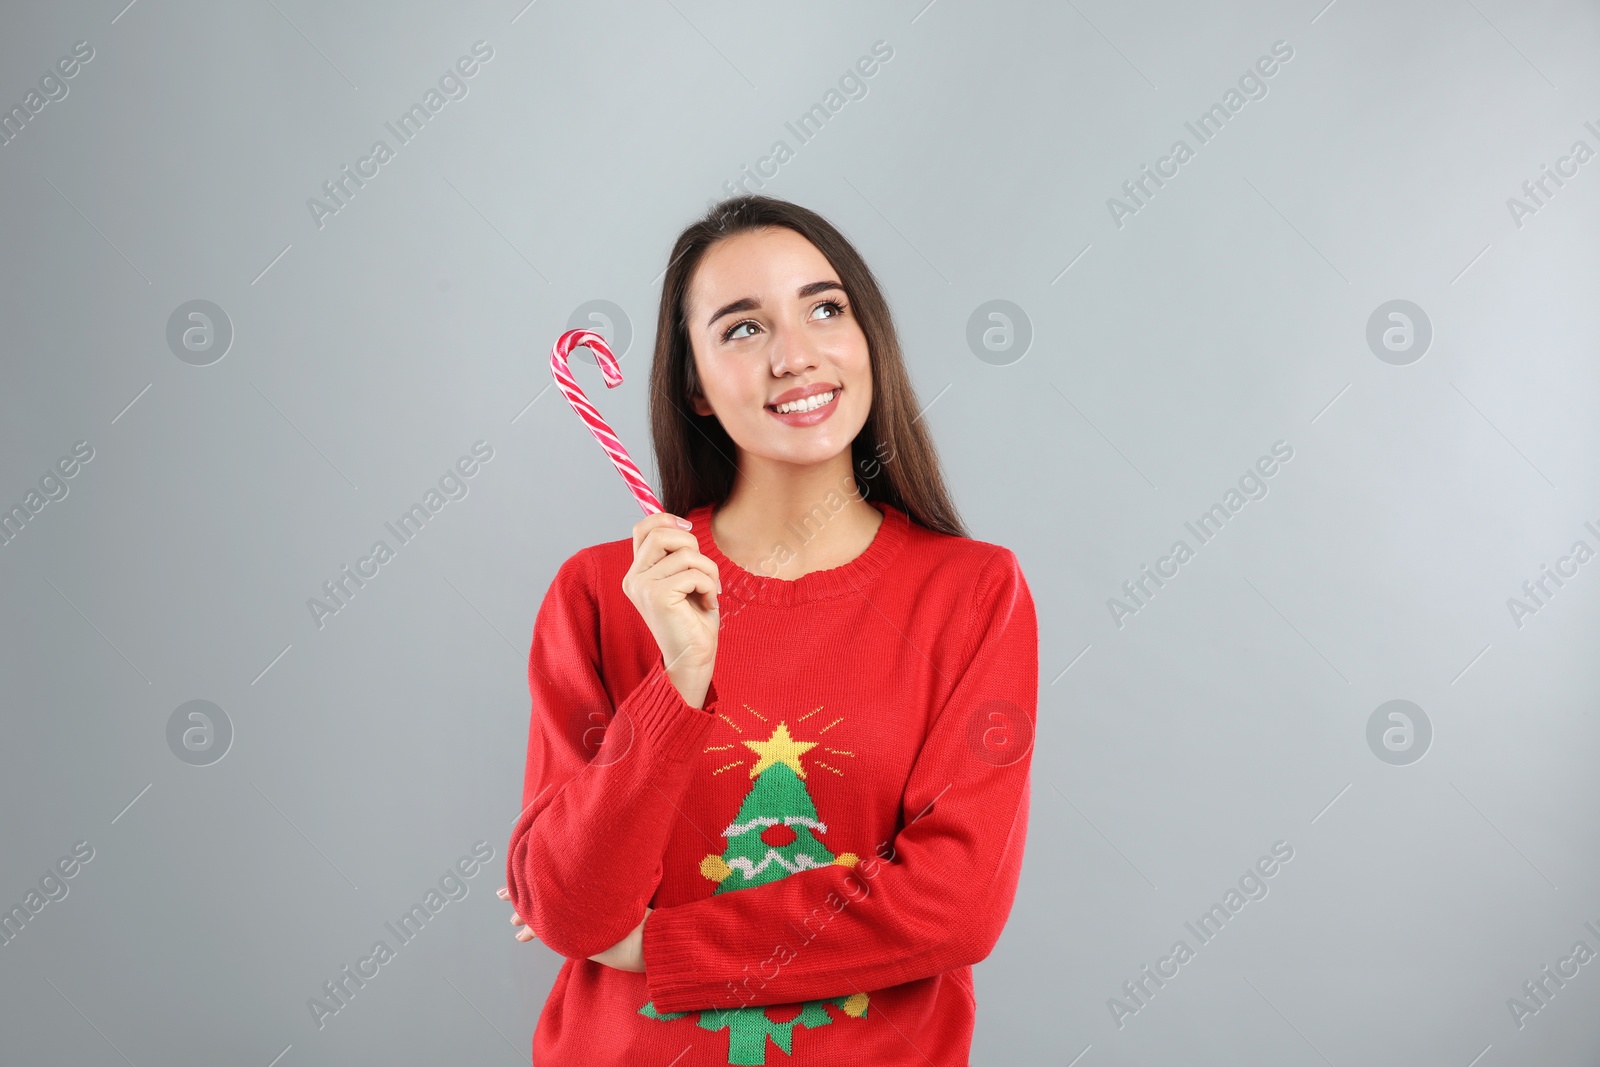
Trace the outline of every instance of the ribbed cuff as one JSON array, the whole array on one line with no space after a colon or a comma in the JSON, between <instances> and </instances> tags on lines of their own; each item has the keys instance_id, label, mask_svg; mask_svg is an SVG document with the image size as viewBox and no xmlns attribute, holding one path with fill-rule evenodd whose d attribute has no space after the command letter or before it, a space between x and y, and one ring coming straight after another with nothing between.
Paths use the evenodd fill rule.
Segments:
<instances>
[{"instance_id":1,"label":"ribbed cuff","mask_svg":"<svg viewBox=\"0 0 1600 1067\"><path fill-rule=\"evenodd\" d=\"M635 689L621 704L618 710L627 712L636 730L649 740L653 749L664 760L671 762L681 761L696 751L710 729L716 710L714 683L708 689L704 708L689 706L667 674L660 655Z\"/></svg>"},{"instance_id":2,"label":"ribbed cuff","mask_svg":"<svg viewBox=\"0 0 1600 1067\"><path fill-rule=\"evenodd\" d=\"M659 908L646 915L641 942L647 989L654 1007L663 1012L700 1010L724 1006L711 1003L717 996L706 992L703 953L697 953L697 934L692 925L692 917L684 918L684 908Z\"/></svg>"}]
</instances>

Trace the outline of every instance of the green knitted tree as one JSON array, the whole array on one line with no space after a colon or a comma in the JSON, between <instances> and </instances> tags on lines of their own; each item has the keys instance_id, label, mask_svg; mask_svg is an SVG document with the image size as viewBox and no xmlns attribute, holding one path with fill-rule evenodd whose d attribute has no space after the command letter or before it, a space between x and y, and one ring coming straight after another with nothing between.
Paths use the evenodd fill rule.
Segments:
<instances>
[{"instance_id":1,"label":"green knitted tree","mask_svg":"<svg viewBox=\"0 0 1600 1067\"><path fill-rule=\"evenodd\" d=\"M719 883L715 894L762 885L804 870L828 866L842 860L853 866L852 854L836 857L813 834L827 829L818 818L811 796L798 776L787 763L775 763L759 775L744 800L734 822L723 831L729 845L721 856L709 855L700 863L703 875Z\"/></svg>"},{"instance_id":2,"label":"green knitted tree","mask_svg":"<svg viewBox=\"0 0 1600 1067\"><path fill-rule=\"evenodd\" d=\"M732 823L723 831L728 844L722 855L708 854L700 863L701 874L718 884L713 895L766 884L799 872L831 865L854 866L858 858L852 853L833 854L814 835L827 830L803 781L806 771L798 758L818 743L795 741L782 721L767 740L742 742L760 757L749 772L754 781ZM832 1004L853 1019L867 1016L868 995L860 993L793 1004L699 1011L698 1026L709 1031L729 1030L728 1064L742 1067L765 1065L767 1039L791 1056L794 1026L809 1029L835 1021L823 1006ZM651 1001L639 1009L647 1017L667 1021L683 1018L690 1012L659 1013ZM775 1022L768 1010L793 1017Z\"/></svg>"}]
</instances>

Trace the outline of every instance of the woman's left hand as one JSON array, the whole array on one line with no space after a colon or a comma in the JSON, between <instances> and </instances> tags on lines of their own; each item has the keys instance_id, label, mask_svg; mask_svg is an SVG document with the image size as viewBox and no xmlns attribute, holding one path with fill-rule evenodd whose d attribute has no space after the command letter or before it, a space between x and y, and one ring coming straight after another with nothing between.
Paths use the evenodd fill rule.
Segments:
<instances>
[{"instance_id":1,"label":"woman's left hand","mask_svg":"<svg viewBox=\"0 0 1600 1067\"><path fill-rule=\"evenodd\" d=\"M588 957L591 960L619 970L641 973L645 971L642 949L642 936L644 924L653 909L646 907L644 919L627 935L615 945L598 954Z\"/></svg>"}]
</instances>

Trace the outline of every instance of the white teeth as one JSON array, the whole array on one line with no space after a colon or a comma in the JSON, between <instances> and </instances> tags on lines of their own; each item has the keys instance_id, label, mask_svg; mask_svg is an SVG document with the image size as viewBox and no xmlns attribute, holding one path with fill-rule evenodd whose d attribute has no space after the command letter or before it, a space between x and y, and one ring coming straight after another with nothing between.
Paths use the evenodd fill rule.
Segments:
<instances>
[{"instance_id":1,"label":"white teeth","mask_svg":"<svg viewBox=\"0 0 1600 1067\"><path fill-rule=\"evenodd\" d=\"M810 411L832 401L838 390L833 390L826 393L819 394L797 401L775 406L774 410L779 413L792 413Z\"/></svg>"}]
</instances>

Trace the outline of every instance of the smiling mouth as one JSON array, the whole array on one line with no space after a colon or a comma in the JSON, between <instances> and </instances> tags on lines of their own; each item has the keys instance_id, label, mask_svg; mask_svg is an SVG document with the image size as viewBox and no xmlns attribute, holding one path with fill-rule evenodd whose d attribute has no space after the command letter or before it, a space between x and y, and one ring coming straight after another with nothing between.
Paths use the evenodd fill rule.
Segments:
<instances>
[{"instance_id":1,"label":"smiling mouth","mask_svg":"<svg viewBox=\"0 0 1600 1067\"><path fill-rule=\"evenodd\" d=\"M800 400L781 405L766 405L766 409L777 414L801 414L825 406L835 400L842 391L842 385L828 392L814 395Z\"/></svg>"}]
</instances>

